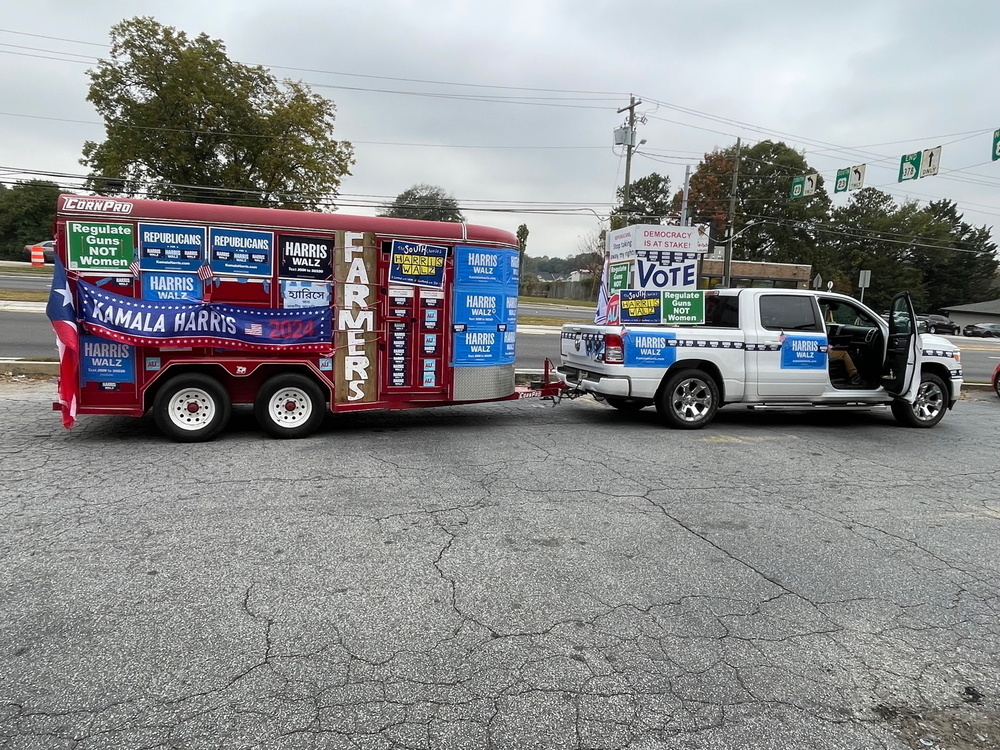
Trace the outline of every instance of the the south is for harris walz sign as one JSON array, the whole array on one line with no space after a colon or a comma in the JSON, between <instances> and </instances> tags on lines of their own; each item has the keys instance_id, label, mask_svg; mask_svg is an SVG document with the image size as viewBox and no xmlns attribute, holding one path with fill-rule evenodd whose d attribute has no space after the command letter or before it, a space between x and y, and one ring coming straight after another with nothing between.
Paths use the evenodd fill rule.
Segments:
<instances>
[{"instance_id":1,"label":"the south is for harris walz sign","mask_svg":"<svg viewBox=\"0 0 1000 750\"><path fill-rule=\"evenodd\" d=\"M113 294L80 280L77 284L80 315L88 332L127 344L153 346L206 346L238 350L266 350L312 352L326 352L332 349L332 314L330 308L280 309L242 307L228 304L136 299Z\"/></svg>"},{"instance_id":2,"label":"the south is for harris walz sign","mask_svg":"<svg viewBox=\"0 0 1000 750\"><path fill-rule=\"evenodd\" d=\"M400 240L392 240L389 274L389 283L396 283L441 288L444 284L444 270L448 247L430 245Z\"/></svg>"},{"instance_id":3,"label":"the south is for harris walz sign","mask_svg":"<svg viewBox=\"0 0 1000 750\"><path fill-rule=\"evenodd\" d=\"M620 316L620 324L659 324L661 320L662 297L660 292L656 291L636 290L622 290L619 294Z\"/></svg>"}]
</instances>

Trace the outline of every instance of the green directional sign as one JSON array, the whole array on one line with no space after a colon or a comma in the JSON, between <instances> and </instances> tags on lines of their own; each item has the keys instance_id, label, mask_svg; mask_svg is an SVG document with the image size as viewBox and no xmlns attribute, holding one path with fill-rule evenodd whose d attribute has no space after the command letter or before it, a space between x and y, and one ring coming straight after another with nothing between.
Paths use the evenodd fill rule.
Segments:
<instances>
[{"instance_id":1,"label":"green directional sign","mask_svg":"<svg viewBox=\"0 0 1000 750\"><path fill-rule=\"evenodd\" d=\"M914 153L905 155L901 157L898 182L919 179L922 154L923 153L919 151Z\"/></svg>"},{"instance_id":2,"label":"green directional sign","mask_svg":"<svg viewBox=\"0 0 1000 750\"><path fill-rule=\"evenodd\" d=\"M699 325L704 323L705 309L705 291L663 291L662 296L662 322L666 324L694 324Z\"/></svg>"},{"instance_id":3,"label":"green directional sign","mask_svg":"<svg viewBox=\"0 0 1000 750\"><path fill-rule=\"evenodd\" d=\"M834 193L847 192L850 176L850 168L846 168L838 170L835 185Z\"/></svg>"},{"instance_id":4,"label":"green directional sign","mask_svg":"<svg viewBox=\"0 0 1000 750\"><path fill-rule=\"evenodd\" d=\"M993 137L993 141L992 158L995 161L1000 159L1000 129L994 131Z\"/></svg>"},{"instance_id":5,"label":"green directional sign","mask_svg":"<svg viewBox=\"0 0 1000 750\"><path fill-rule=\"evenodd\" d=\"M791 186L790 197L793 198L803 197L805 188L805 176L793 177Z\"/></svg>"}]
</instances>

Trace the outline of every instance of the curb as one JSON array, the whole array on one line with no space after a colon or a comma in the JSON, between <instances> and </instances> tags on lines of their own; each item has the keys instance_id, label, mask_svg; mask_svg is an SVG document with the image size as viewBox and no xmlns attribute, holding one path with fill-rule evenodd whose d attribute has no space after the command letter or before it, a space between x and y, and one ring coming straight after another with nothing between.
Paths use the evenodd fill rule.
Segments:
<instances>
[{"instance_id":1,"label":"curb","mask_svg":"<svg viewBox=\"0 0 1000 750\"><path fill-rule=\"evenodd\" d=\"M0 359L0 374L10 376L47 377L57 377L59 370L59 362L47 362L24 360L4 359Z\"/></svg>"}]
</instances>

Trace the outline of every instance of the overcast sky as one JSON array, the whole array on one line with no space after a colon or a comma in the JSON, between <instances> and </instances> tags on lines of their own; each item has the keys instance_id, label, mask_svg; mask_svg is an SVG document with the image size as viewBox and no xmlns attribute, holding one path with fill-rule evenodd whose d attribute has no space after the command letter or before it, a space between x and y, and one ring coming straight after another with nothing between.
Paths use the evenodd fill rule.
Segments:
<instances>
[{"instance_id":1,"label":"overcast sky","mask_svg":"<svg viewBox=\"0 0 1000 750\"><path fill-rule=\"evenodd\" d=\"M613 0L351 0L103 0L99 3L62 0L8 1L0 18L0 178L6 183L53 173L78 176L82 142L103 139L101 121L85 99L89 82L86 72L107 51L109 27L124 19L143 14L193 35L203 32L224 42L232 59L270 67L276 76L300 79L337 103L336 137L354 142L357 162L341 187L340 211L367 214L417 182L440 186L460 203L468 221L511 230L527 223L530 255L574 255L610 209L626 172L623 150L613 147L613 130L623 124L630 93L642 100L638 137L646 140L632 160L632 180L658 171L677 189L705 152L735 143L778 139L801 151L826 181L831 195L837 169L867 163L866 185L881 188L899 200L953 199L971 224L993 226L1000 217L1000 161L992 162L992 133L1000 124L995 78L1000 70L1000 4L991 0L839 0L835 2L785 2L777 0ZM943 145L940 175L897 184L900 155Z\"/></svg>"}]
</instances>

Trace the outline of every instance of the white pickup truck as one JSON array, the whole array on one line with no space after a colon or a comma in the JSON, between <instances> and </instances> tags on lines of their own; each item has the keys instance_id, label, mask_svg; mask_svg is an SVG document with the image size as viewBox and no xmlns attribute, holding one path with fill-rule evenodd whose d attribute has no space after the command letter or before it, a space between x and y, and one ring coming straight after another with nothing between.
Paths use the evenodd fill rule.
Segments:
<instances>
[{"instance_id":1,"label":"white pickup truck","mask_svg":"<svg viewBox=\"0 0 1000 750\"><path fill-rule=\"evenodd\" d=\"M887 321L853 298L830 292L775 289L725 289L706 292L704 324L695 326L629 325L563 325L559 377L571 390L593 394L619 410L636 410L654 404L661 418L670 426L690 429L703 427L712 420L720 406L739 403L755 408L861 408L889 405L898 422L913 427L934 427L958 399L963 381L959 348L942 337L917 333L916 318L909 296L903 292L893 299Z\"/></svg>"}]
</instances>

